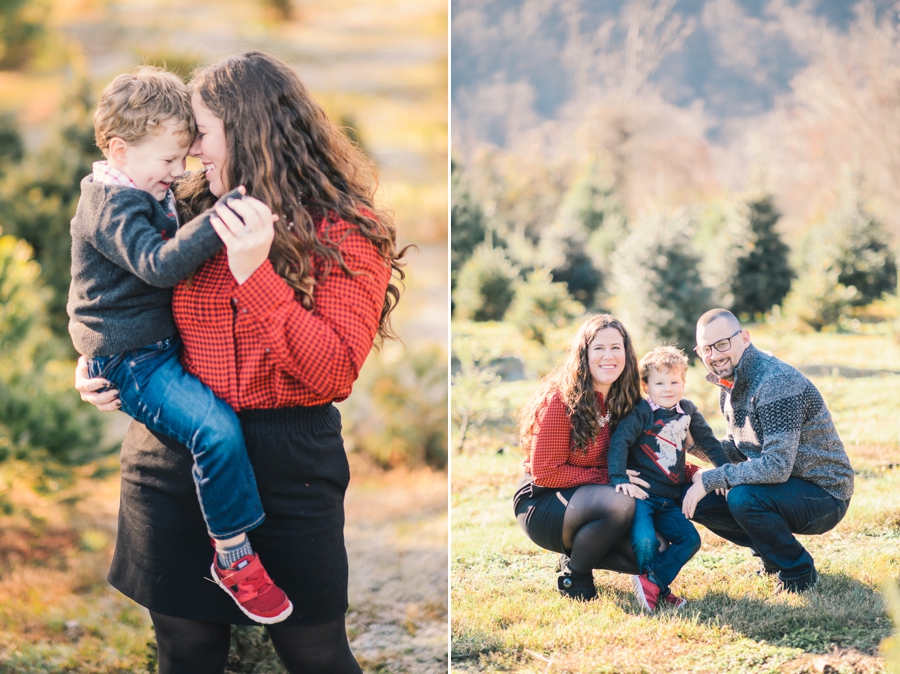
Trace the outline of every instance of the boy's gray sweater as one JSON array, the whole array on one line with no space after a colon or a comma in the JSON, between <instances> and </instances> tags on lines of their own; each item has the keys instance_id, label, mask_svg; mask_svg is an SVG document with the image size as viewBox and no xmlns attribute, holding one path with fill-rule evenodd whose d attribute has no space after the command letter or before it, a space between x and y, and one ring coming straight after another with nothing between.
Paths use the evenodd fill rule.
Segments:
<instances>
[{"instance_id":1,"label":"boy's gray sweater","mask_svg":"<svg viewBox=\"0 0 900 674\"><path fill-rule=\"evenodd\" d=\"M720 488L729 488L745 484L779 484L792 477L815 483L837 499L848 500L853 492L854 473L821 394L809 380L790 365L758 350L751 344L746 349L736 367L732 390L721 384L718 377L709 373L707 380L720 386L720 407L727 422L728 430L722 445L732 463L711 470L703 474L702 481L707 492Z\"/></svg>"},{"instance_id":2,"label":"boy's gray sweater","mask_svg":"<svg viewBox=\"0 0 900 674\"><path fill-rule=\"evenodd\" d=\"M171 313L171 288L221 248L222 242L209 223L209 210L179 228L174 214L167 214L166 209L149 193L136 188L98 183L89 176L81 181L81 195L75 216L71 222L72 250L72 276L67 307L70 319L69 331L76 349L87 357L109 355L139 348L173 335L177 332ZM240 197L234 190L220 199Z\"/></svg>"}]
</instances>

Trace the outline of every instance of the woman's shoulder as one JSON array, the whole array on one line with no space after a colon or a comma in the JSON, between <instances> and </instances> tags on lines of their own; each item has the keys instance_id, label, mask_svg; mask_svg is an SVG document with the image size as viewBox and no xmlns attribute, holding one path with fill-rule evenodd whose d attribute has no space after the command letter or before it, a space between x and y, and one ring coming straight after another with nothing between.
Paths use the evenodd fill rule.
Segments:
<instances>
[{"instance_id":1,"label":"woman's shoulder","mask_svg":"<svg viewBox=\"0 0 900 674\"><path fill-rule=\"evenodd\" d=\"M562 392L557 389L553 389L548 392L540 402L537 407L537 417L551 416L568 418L569 414L568 406L563 396Z\"/></svg>"}]
</instances>

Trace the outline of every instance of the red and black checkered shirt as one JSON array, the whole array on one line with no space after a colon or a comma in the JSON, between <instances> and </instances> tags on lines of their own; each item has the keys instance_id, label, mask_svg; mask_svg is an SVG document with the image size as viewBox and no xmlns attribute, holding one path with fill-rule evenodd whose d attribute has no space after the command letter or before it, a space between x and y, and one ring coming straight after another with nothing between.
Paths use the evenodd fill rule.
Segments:
<instances>
[{"instance_id":1,"label":"red and black checkered shirt","mask_svg":"<svg viewBox=\"0 0 900 674\"><path fill-rule=\"evenodd\" d=\"M328 263L318 256L311 256L318 282L314 289L315 311L306 310L295 298L293 289L278 275L268 260L240 286L231 275L224 248L196 272L190 285L182 281L173 293L173 315L184 344L183 359L184 367L236 410L318 405L346 399L375 338L391 270L375 246L352 225L340 220L331 223L329 239L340 242L341 252L348 267L359 274L349 275L333 262L327 276L322 276ZM322 237L326 223L323 219L316 227Z\"/></svg>"},{"instance_id":2,"label":"red and black checkered shirt","mask_svg":"<svg viewBox=\"0 0 900 674\"><path fill-rule=\"evenodd\" d=\"M609 484L607 456L611 431L608 424L602 427L598 435L583 449L576 449L572 440L572 426L562 395L557 391L547 398L537 412L532 431L532 445L528 457L524 462L525 470L531 475L538 486L560 489L588 484ZM597 392L598 413L604 416L607 412L604 397ZM685 467L685 475L688 483L698 468L688 463Z\"/></svg>"}]
</instances>

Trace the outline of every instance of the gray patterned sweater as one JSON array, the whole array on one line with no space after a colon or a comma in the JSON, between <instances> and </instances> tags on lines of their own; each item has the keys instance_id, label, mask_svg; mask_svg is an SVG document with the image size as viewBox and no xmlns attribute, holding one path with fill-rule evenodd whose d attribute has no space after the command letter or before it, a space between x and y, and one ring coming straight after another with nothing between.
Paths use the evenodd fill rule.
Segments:
<instances>
[{"instance_id":1,"label":"gray patterned sweater","mask_svg":"<svg viewBox=\"0 0 900 674\"><path fill-rule=\"evenodd\" d=\"M854 473L821 394L809 380L790 365L757 349L751 343L744 352L736 368L732 390L721 384L715 375L709 373L707 380L720 386L720 406L728 427L722 446L732 463L718 467L703 474L702 481L707 492L720 488L729 488L744 484L776 484L785 482L790 477L799 478L816 484L838 499L847 500L853 494Z\"/></svg>"}]
</instances>

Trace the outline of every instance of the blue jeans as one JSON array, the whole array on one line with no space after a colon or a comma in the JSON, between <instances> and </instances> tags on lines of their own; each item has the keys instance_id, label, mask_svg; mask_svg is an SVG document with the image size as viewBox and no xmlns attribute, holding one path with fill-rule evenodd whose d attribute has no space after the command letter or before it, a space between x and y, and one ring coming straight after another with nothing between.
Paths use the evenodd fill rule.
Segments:
<instances>
[{"instance_id":1,"label":"blue jeans","mask_svg":"<svg viewBox=\"0 0 900 674\"><path fill-rule=\"evenodd\" d=\"M252 467L249 460L240 421L229 405L217 398L210 389L184 370L178 358L180 339L174 337L131 351L87 360L90 377L103 377L118 389L123 411L152 430L177 440L189 448L194 460L192 472L206 526L211 536L220 539L232 537L255 528L265 519Z\"/></svg>"},{"instance_id":2,"label":"blue jeans","mask_svg":"<svg viewBox=\"0 0 900 674\"><path fill-rule=\"evenodd\" d=\"M685 517L680 508L673 499L650 494L647 499L636 499L631 535L633 547L641 573L646 573L652 582L660 587L663 595L668 594L669 586L686 563L694 556L701 546L700 536L691 522ZM670 545L663 553L658 551L659 541L656 535L657 531Z\"/></svg>"},{"instance_id":3,"label":"blue jeans","mask_svg":"<svg viewBox=\"0 0 900 674\"><path fill-rule=\"evenodd\" d=\"M824 533L835 527L845 515L849 506L849 500L843 501L834 497L816 484L797 478L789 478L786 482L778 484L750 484L733 487L725 498L711 492L698 503L694 519L721 537L738 545L751 548L761 559L767 570L774 573L787 585L803 586L814 578L814 563L812 557L793 534L811 535Z\"/></svg>"}]
</instances>

